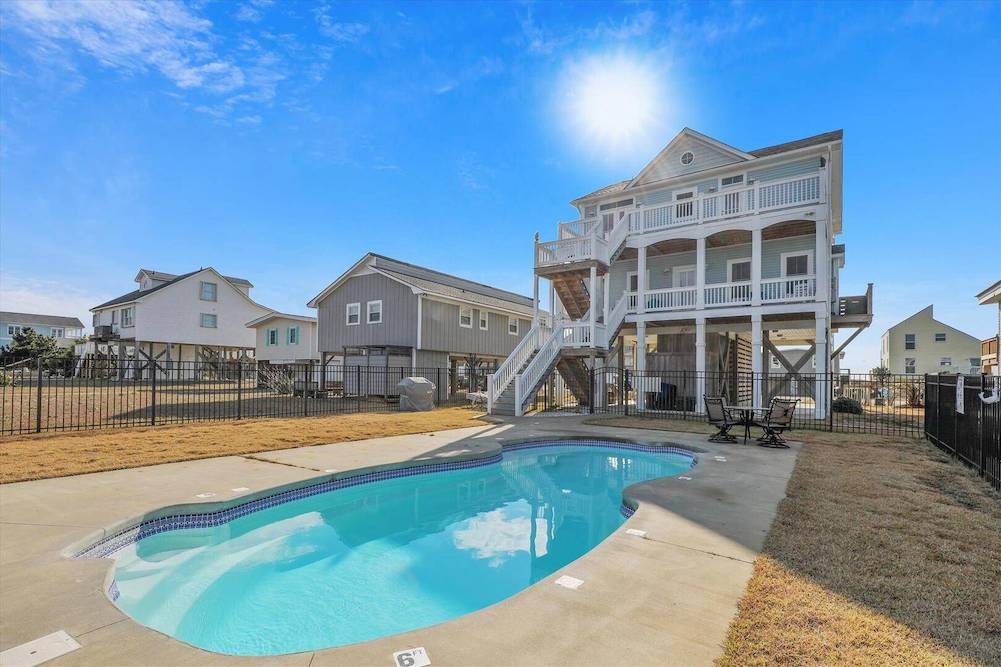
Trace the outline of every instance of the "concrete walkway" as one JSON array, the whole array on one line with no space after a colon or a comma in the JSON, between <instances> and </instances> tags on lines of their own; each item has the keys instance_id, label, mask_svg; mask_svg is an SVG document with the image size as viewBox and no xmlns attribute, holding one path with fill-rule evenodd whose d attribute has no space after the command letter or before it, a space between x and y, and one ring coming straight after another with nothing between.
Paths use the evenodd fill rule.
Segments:
<instances>
[{"instance_id":1,"label":"concrete walkway","mask_svg":"<svg viewBox=\"0 0 1001 667\"><path fill-rule=\"evenodd\" d=\"M53 662L61 664L213 665L253 662L288 665L391 665L393 652L416 646L426 646L433 665L619 665L708 664L721 653L722 643L794 465L798 448L783 450L708 443L703 435L589 426L579 417L527 417L479 427L169 464L0 486L0 651L63 629L83 646ZM218 502L347 470L411 462L484 456L504 442L537 437L574 435L611 436L643 442L674 443L699 452L699 463L684 481L676 477L641 483L626 493L641 503L632 520L589 553L543 581L496 605L439 625L355 645L299 654L256 659L238 658L205 652L140 625L117 609L104 594L111 560L69 560L62 555L72 546L101 535L101 530L169 505ZM586 581L576 592L552 584L563 573ZM646 530L646 539L625 534L626 527ZM197 494L217 494L204 501Z\"/></svg>"}]
</instances>

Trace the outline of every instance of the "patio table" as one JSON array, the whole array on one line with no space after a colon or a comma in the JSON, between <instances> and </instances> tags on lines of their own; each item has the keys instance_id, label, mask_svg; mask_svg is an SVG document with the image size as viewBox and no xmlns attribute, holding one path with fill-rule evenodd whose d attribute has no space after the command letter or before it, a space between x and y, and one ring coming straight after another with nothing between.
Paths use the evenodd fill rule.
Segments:
<instances>
[{"instance_id":1,"label":"patio table","mask_svg":"<svg viewBox=\"0 0 1001 667\"><path fill-rule=\"evenodd\" d=\"M740 418L738 424L744 426L744 445L750 435L750 429L754 422L754 416L756 412L763 414L767 412L769 408L763 407L755 407L744 405L732 405L728 404L723 407L727 410L739 414Z\"/></svg>"}]
</instances>

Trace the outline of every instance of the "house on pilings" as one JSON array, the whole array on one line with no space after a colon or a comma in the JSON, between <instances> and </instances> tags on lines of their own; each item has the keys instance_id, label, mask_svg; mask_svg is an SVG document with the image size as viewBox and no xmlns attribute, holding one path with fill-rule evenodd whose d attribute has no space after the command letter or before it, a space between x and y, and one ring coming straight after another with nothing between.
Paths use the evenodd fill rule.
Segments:
<instances>
[{"instance_id":1,"label":"house on pilings","mask_svg":"<svg viewBox=\"0 0 1001 667\"><path fill-rule=\"evenodd\" d=\"M254 359L256 332L246 324L267 314L272 310L255 302L249 294L253 283L243 278L222 275L211 266L179 275L141 268L135 278L138 288L92 308L94 333L88 342L78 346L77 353L82 358L76 373L86 376L110 376L125 379L149 378L155 367L158 378L183 380L204 377L206 373L224 377L236 361Z\"/></svg>"}]
</instances>

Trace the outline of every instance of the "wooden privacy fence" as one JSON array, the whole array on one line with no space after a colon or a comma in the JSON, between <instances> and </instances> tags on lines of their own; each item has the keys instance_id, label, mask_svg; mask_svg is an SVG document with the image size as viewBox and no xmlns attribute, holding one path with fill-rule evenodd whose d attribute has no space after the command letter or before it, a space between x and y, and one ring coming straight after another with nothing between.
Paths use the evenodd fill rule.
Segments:
<instances>
[{"instance_id":1,"label":"wooden privacy fence","mask_svg":"<svg viewBox=\"0 0 1001 667\"><path fill-rule=\"evenodd\" d=\"M997 398L1001 389L1001 377L984 375L952 375L937 374L925 376L926 407L924 428L926 437L934 444L973 469L996 489L1001 490L1001 402Z\"/></svg>"}]
</instances>

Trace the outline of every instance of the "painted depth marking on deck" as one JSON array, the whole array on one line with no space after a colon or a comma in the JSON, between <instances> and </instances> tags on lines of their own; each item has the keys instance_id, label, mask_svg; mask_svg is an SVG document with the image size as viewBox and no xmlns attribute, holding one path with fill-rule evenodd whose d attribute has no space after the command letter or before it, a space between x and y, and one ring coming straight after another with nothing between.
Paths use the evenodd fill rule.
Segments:
<instances>
[{"instance_id":1,"label":"painted depth marking on deck","mask_svg":"<svg viewBox=\"0 0 1001 667\"><path fill-rule=\"evenodd\" d=\"M581 580L567 575L563 575L553 582L560 586L573 590L577 590L584 582Z\"/></svg>"},{"instance_id":2,"label":"painted depth marking on deck","mask_svg":"<svg viewBox=\"0 0 1001 667\"><path fill-rule=\"evenodd\" d=\"M196 497L201 498L208 498L213 497L217 494L210 492L205 492L207 493L196 494Z\"/></svg>"},{"instance_id":3,"label":"painted depth marking on deck","mask_svg":"<svg viewBox=\"0 0 1001 667\"><path fill-rule=\"evenodd\" d=\"M637 529L631 528L626 530L627 534L643 538L645 538L648 532Z\"/></svg>"},{"instance_id":4,"label":"painted depth marking on deck","mask_svg":"<svg viewBox=\"0 0 1001 667\"><path fill-rule=\"evenodd\" d=\"M727 460L725 456L714 456L714 460L720 462L726 462Z\"/></svg>"},{"instance_id":5,"label":"painted depth marking on deck","mask_svg":"<svg viewBox=\"0 0 1001 667\"><path fill-rule=\"evenodd\" d=\"M427 667L431 665L430 657L424 647L418 647L393 653L394 664L398 667Z\"/></svg>"},{"instance_id":6,"label":"painted depth marking on deck","mask_svg":"<svg viewBox=\"0 0 1001 667\"><path fill-rule=\"evenodd\" d=\"M80 644L64 631L60 630L40 638L0 652L0 664L21 667L32 667L69 653L80 648Z\"/></svg>"},{"instance_id":7,"label":"painted depth marking on deck","mask_svg":"<svg viewBox=\"0 0 1001 667\"><path fill-rule=\"evenodd\" d=\"M681 480L690 481L692 478L689 476L679 476L678 479Z\"/></svg>"},{"instance_id":8,"label":"painted depth marking on deck","mask_svg":"<svg viewBox=\"0 0 1001 667\"><path fill-rule=\"evenodd\" d=\"M250 490L249 487L237 487L232 489L231 490L231 491L239 493L245 492Z\"/></svg>"}]
</instances>

